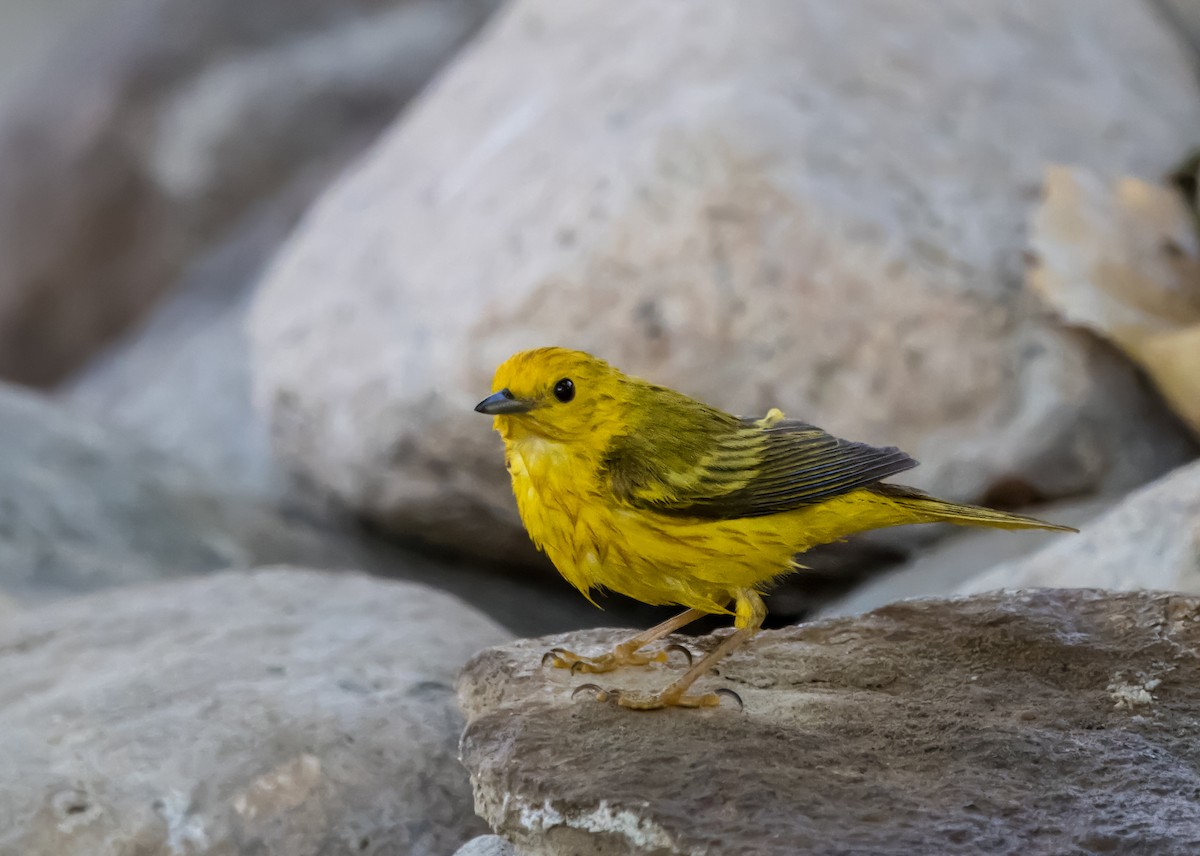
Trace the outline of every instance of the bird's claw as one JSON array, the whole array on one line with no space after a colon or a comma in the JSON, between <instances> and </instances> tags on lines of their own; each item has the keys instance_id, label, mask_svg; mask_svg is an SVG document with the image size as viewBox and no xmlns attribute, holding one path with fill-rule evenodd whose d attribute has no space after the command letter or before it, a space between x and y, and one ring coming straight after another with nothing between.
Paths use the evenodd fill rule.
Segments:
<instances>
[{"instance_id":1,"label":"bird's claw","mask_svg":"<svg viewBox=\"0 0 1200 856\"><path fill-rule=\"evenodd\" d=\"M574 699L583 691L592 692L596 701L603 702L607 701L611 698L615 698L619 697L619 691L608 691L593 683L579 685L571 694L571 698Z\"/></svg>"},{"instance_id":2,"label":"bird's claw","mask_svg":"<svg viewBox=\"0 0 1200 856\"><path fill-rule=\"evenodd\" d=\"M582 673L606 673L622 667L640 667L655 663L667 663L671 651L677 651L685 656L689 665L693 663L693 656L690 650L679 644L672 644L652 653L624 650L620 647L611 652L592 657L581 655L561 647L554 647L542 655L541 668L551 665L556 668L568 669L572 675Z\"/></svg>"},{"instance_id":3,"label":"bird's claw","mask_svg":"<svg viewBox=\"0 0 1200 856\"><path fill-rule=\"evenodd\" d=\"M725 688L720 688L713 691L714 695L721 697L723 696L731 698L738 706L739 711L744 711L744 703L739 694L732 690Z\"/></svg>"},{"instance_id":4,"label":"bird's claw","mask_svg":"<svg viewBox=\"0 0 1200 856\"><path fill-rule=\"evenodd\" d=\"M684 655L690 667L693 663L693 654L689 649L682 645L677 643L674 643L667 646L663 649L663 653L668 654L671 652L676 651Z\"/></svg>"},{"instance_id":5,"label":"bird's claw","mask_svg":"<svg viewBox=\"0 0 1200 856\"><path fill-rule=\"evenodd\" d=\"M541 667L543 668L549 663L556 668L570 668L574 674L574 667L583 660L573 652L561 647L555 647L546 652L541 659Z\"/></svg>"},{"instance_id":6,"label":"bird's claw","mask_svg":"<svg viewBox=\"0 0 1200 856\"><path fill-rule=\"evenodd\" d=\"M687 708L711 708L720 707L722 697L727 697L737 704L739 711L744 711L744 703L739 694L732 690L723 688L699 695L685 695L668 692L647 696L636 694L625 694L619 689L607 690L592 682L578 686L570 695L574 701L582 692L591 693L597 702L612 702L629 709L643 711L657 710L674 707Z\"/></svg>"}]
</instances>

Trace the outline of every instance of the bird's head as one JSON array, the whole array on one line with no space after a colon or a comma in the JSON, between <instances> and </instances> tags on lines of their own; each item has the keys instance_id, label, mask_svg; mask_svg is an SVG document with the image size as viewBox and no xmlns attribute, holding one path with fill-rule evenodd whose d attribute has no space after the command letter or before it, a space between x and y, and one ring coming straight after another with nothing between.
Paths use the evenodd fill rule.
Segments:
<instances>
[{"instance_id":1,"label":"bird's head","mask_svg":"<svg viewBox=\"0 0 1200 856\"><path fill-rule=\"evenodd\" d=\"M531 435L562 442L587 438L601 443L617 429L622 408L622 374L607 363L584 352L553 347L518 352L500 365L495 374L492 387L493 393L476 406L475 411L496 417L496 429L508 440Z\"/></svg>"}]
</instances>

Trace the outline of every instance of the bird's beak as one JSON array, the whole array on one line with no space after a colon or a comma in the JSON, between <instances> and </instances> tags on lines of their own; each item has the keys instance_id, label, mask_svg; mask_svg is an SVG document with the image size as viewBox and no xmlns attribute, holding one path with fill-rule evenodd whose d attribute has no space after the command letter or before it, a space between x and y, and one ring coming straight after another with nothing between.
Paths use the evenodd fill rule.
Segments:
<instances>
[{"instance_id":1,"label":"bird's beak","mask_svg":"<svg viewBox=\"0 0 1200 856\"><path fill-rule=\"evenodd\" d=\"M516 414L528 412L533 409L533 402L523 400L515 398L509 390L505 388L487 397L476 405L475 411L488 415Z\"/></svg>"}]
</instances>

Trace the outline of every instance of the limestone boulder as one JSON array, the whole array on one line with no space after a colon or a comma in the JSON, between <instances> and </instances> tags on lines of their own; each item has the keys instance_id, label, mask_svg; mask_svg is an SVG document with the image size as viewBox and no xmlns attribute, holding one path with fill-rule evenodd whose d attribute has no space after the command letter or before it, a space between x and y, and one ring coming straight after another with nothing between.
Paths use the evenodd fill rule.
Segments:
<instances>
[{"instance_id":1,"label":"limestone boulder","mask_svg":"<svg viewBox=\"0 0 1200 856\"><path fill-rule=\"evenodd\" d=\"M455 754L461 723L451 684L457 669L475 649L507 638L495 624L453 598L422 586L296 569L270 569L105 593L26 612L0 624L0 719L5 759L0 780L0 852L7 854L189 856L315 856L327 854L403 854L442 856L483 830L472 810L469 784Z\"/></svg>"},{"instance_id":2,"label":"limestone boulder","mask_svg":"<svg viewBox=\"0 0 1200 856\"><path fill-rule=\"evenodd\" d=\"M521 641L477 655L465 668L458 690L468 721L461 748L480 815L521 853L543 856L735 853L762 856L820 853L890 854L1071 853L1192 854L1200 833L1200 623L1200 597L1165 593L1046 590L903 602L863 615L764 632L703 684L736 689L746 706L637 713L571 694L572 686L599 677L601 684L634 689L662 686L675 672L659 667L583 677L538 667L542 652L554 644L590 652L621 637L613 630ZM716 643L712 637L690 641L701 649Z\"/></svg>"},{"instance_id":3,"label":"limestone boulder","mask_svg":"<svg viewBox=\"0 0 1200 856\"><path fill-rule=\"evenodd\" d=\"M98 5L30 65L19 84L13 84L0 112L0 298L0 377L43 385L58 380L142 314L170 285L187 260L256 202L302 175L324 180L362 148L492 10L495 0L129 0Z\"/></svg>"},{"instance_id":4,"label":"limestone boulder","mask_svg":"<svg viewBox=\"0 0 1200 856\"><path fill-rule=\"evenodd\" d=\"M1183 467L1127 497L1113 509L1085 525L1080 536L1055 541L1032 555L997 565L962 583L956 590L965 594L1001 588L1096 586L1119 590L1160 589L1200 594L1200 461Z\"/></svg>"},{"instance_id":5,"label":"limestone boulder","mask_svg":"<svg viewBox=\"0 0 1200 856\"><path fill-rule=\"evenodd\" d=\"M1026 502L1136 485L1187 459L1196 449L1125 360L1082 332L1059 328L1021 288L1027 224L1048 162L1078 163L1102 175L1160 176L1200 137L1200 92L1183 48L1146 5L1118 0L986 0L959 14L932 0L857 3L679 0L617 8L600 0L515 0L308 215L263 283L251 317L256 390L279 450L294 467L394 531L509 561L527 558L495 437L471 407L489 391L493 367L517 349L552 344L581 347L636 373L747 415L776 406L846 437L902 447L924 462L918 485L958 499Z\"/></svg>"}]
</instances>

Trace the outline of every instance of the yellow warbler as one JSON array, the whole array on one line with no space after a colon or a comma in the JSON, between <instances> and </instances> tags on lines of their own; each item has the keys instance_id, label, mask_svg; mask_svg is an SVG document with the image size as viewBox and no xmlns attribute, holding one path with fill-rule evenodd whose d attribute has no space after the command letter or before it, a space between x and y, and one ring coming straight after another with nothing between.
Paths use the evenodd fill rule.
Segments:
<instances>
[{"instance_id":1,"label":"yellow warbler","mask_svg":"<svg viewBox=\"0 0 1200 856\"><path fill-rule=\"evenodd\" d=\"M679 604L688 610L594 658L557 648L547 655L556 666L595 673L667 659L665 650L649 656L640 649L707 613L734 614L735 631L660 693L642 695L584 686L633 709L715 706L726 691L690 694L690 686L720 659L756 633L767 613L760 593L782 575L797 569L795 554L856 532L904 524L939 522L1002 528L1073 530L1028 517L940 500L908 487L881 483L918 463L900 450L837 439L811 424L785 418L777 409L760 419L738 418L674 391L627 375L587 353L546 347L513 355L496 370L492 393L474 408L491 416L506 446L506 461L523 523L535 544L546 553L564 577L587 597L593 588L613 591L649 604Z\"/></svg>"}]
</instances>

